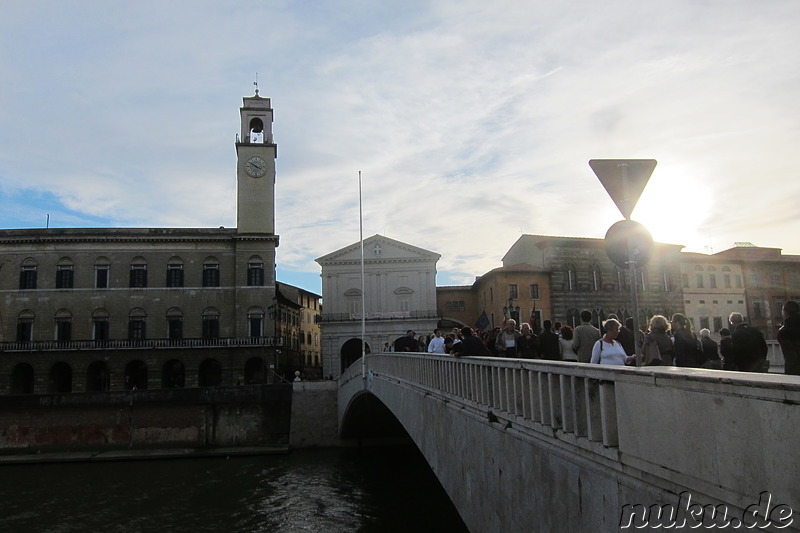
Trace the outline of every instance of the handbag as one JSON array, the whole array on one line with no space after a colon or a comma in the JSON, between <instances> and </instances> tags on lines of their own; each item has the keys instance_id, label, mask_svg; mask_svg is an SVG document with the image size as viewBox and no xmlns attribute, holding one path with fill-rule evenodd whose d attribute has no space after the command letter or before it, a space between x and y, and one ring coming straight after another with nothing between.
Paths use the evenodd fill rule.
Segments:
<instances>
[{"instance_id":1,"label":"handbag","mask_svg":"<svg viewBox=\"0 0 800 533\"><path fill-rule=\"evenodd\" d=\"M662 360L660 350L657 343L653 338L646 338L643 349L644 355L643 366L647 366L662 365Z\"/></svg>"}]
</instances>

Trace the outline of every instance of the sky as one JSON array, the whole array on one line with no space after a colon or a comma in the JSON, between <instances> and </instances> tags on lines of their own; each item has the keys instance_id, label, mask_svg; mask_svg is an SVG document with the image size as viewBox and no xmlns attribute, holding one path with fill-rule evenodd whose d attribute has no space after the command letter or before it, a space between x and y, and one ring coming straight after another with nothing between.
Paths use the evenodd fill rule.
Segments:
<instances>
[{"instance_id":1,"label":"sky","mask_svg":"<svg viewBox=\"0 0 800 533\"><path fill-rule=\"evenodd\" d=\"M31 0L4 5L0 30L0 228L83 227L236 227L236 141L242 97L253 95L256 75L261 96L271 97L277 145L276 222L278 280L321 293L320 268L315 259L359 240L359 171L364 238L378 233L440 254L436 285L464 285L501 264L502 256L523 233L600 238L622 216L589 166L590 159L656 159L658 163L632 215L659 242L685 245L685 251L712 253L746 242L800 255L800 181L793 155L800 143L800 3L795 0L581 0L558 2L540 0L232 1L225 0L108 2Z\"/></svg>"}]
</instances>

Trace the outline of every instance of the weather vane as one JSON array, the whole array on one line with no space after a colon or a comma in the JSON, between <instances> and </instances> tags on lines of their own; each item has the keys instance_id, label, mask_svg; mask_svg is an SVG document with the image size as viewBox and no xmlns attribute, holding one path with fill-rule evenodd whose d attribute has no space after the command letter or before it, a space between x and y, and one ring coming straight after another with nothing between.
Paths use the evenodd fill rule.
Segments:
<instances>
[{"instance_id":1,"label":"weather vane","mask_svg":"<svg viewBox=\"0 0 800 533\"><path fill-rule=\"evenodd\" d=\"M258 74L256 71L254 84L255 88L255 96L258 96L259 92L258 85Z\"/></svg>"}]
</instances>

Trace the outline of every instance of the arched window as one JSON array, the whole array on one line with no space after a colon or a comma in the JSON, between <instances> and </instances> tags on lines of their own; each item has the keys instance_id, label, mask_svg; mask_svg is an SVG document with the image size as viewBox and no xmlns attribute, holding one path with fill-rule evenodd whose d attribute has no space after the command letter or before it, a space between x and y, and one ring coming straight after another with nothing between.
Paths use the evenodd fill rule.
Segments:
<instances>
[{"instance_id":1,"label":"arched window","mask_svg":"<svg viewBox=\"0 0 800 533\"><path fill-rule=\"evenodd\" d=\"M264 262L259 256L253 256L248 260L247 281L247 286L264 286Z\"/></svg>"},{"instance_id":2,"label":"arched window","mask_svg":"<svg viewBox=\"0 0 800 533\"><path fill-rule=\"evenodd\" d=\"M590 270L591 290L596 291L601 290L602 284L602 279L601 270L598 264L596 263L590 266Z\"/></svg>"},{"instance_id":3,"label":"arched window","mask_svg":"<svg viewBox=\"0 0 800 533\"><path fill-rule=\"evenodd\" d=\"M95 288L100 289L104 289L109 288L110 284L109 278L110 268L110 261L107 257L101 256L96 259L94 264L95 272Z\"/></svg>"},{"instance_id":4,"label":"arched window","mask_svg":"<svg viewBox=\"0 0 800 533\"><path fill-rule=\"evenodd\" d=\"M249 308L247 315L248 325L248 335L253 338L264 336L264 310L258 307Z\"/></svg>"},{"instance_id":5,"label":"arched window","mask_svg":"<svg viewBox=\"0 0 800 533\"><path fill-rule=\"evenodd\" d=\"M19 313L17 321L17 327L16 342L31 342L33 339L33 326L35 318L33 311L27 309Z\"/></svg>"},{"instance_id":6,"label":"arched window","mask_svg":"<svg viewBox=\"0 0 800 533\"><path fill-rule=\"evenodd\" d=\"M171 288L184 287L184 279L183 262L181 258L174 255L168 262L167 266L166 281L166 287Z\"/></svg>"},{"instance_id":7,"label":"arched window","mask_svg":"<svg viewBox=\"0 0 800 533\"><path fill-rule=\"evenodd\" d=\"M249 143L264 143L264 126L263 121L257 117L252 119L249 124Z\"/></svg>"},{"instance_id":8,"label":"arched window","mask_svg":"<svg viewBox=\"0 0 800 533\"><path fill-rule=\"evenodd\" d=\"M202 287L220 287L220 277L219 262L216 257L210 256L205 259L203 265L203 272Z\"/></svg>"},{"instance_id":9,"label":"arched window","mask_svg":"<svg viewBox=\"0 0 800 533\"><path fill-rule=\"evenodd\" d=\"M126 390L137 389L147 389L148 383L148 370L146 364L140 360L133 360L126 365L124 373L124 381Z\"/></svg>"},{"instance_id":10,"label":"arched window","mask_svg":"<svg viewBox=\"0 0 800 533\"><path fill-rule=\"evenodd\" d=\"M219 319L220 313L216 308L208 307L203 311L202 318L202 337L205 339L215 339L219 338Z\"/></svg>"},{"instance_id":11,"label":"arched window","mask_svg":"<svg viewBox=\"0 0 800 533\"><path fill-rule=\"evenodd\" d=\"M146 339L146 318L147 316L144 310L140 308L135 308L130 311L128 321L128 339L131 341L140 341Z\"/></svg>"},{"instance_id":12,"label":"arched window","mask_svg":"<svg viewBox=\"0 0 800 533\"><path fill-rule=\"evenodd\" d=\"M166 315L167 321L167 327L168 339L173 343L177 343L183 339L183 313L178 307L173 307L168 310Z\"/></svg>"},{"instance_id":13,"label":"arched window","mask_svg":"<svg viewBox=\"0 0 800 533\"><path fill-rule=\"evenodd\" d=\"M572 264L566 264L565 267L565 272L564 289L571 291L576 290L577 286L576 267Z\"/></svg>"},{"instance_id":14,"label":"arched window","mask_svg":"<svg viewBox=\"0 0 800 533\"><path fill-rule=\"evenodd\" d=\"M19 289L22 290L37 289L37 270L38 266L36 262L33 258L26 258L21 265Z\"/></svg>"},{"instance_id":15,"label":"arched window","mask_svg":"<svg viewBox=\"0 0 800 533\"><path fill-rule=\"evenodd\" d=\"M62 343L66 343L71 342L72 338L71 326L72 320L72 316L71 312L65 309L61 309L54 315L55 325L55 340Z\"/></svg>"},{"instance_id":16,"label":"arched window","mask_svg":"<svg viewBox=\"0 0 800 533\"><path fill-rule=\"evenodd\" d=\"M361 310L361 291L357 289L349 289L344 293L347 310L353 317L360 316Z\"/></svg>"},{"instance_id":17,"label":"arched window","mask_svg":"<svg viewBox=\"0 0 800 533\"><path fill-rule=\"evenodd\" d=\"M58 261L56 273L56 289L68 289L73 288L74 278L74 263L69 257L63 257Z\"/></svg>"},{"instance_id":18,"label":"arched window","mask_svg":"<svg viewBox=\"0 0 800 533\"><path fill-rule=\"evenodd\" d=\"M131 261L130 268L129 286L132 288L143 288L147 287L147 261L142 257L136 257Z\"/></svg>"},{"instance_id":19,"label":"arched window","mask_svg":"<svg viewBox=\"0 0 800 533\"><path fill-rule=\"evenodd\" d=\"M109 334L110 330L109 325L109 312L105 309L99 308L94 310L92 314L93 336L93 340L98 341L106 341L110 339Z\"/></svg>"},{"instance_id":20,"label":"arched window","mask_svg":"<svg viewBox=\"0 0 800 533\"><path fill-rule=\"evenodd\" d=\"M49 375L48 386L48 393L68 393L72 392L72 368L67 362L56 362L51 366Z\"/></svg>"},{"instance_id":21,"label":"arched window","mask_svg":"<svg viewBox=\"0 0 800 533\"><path fill-rule=\"evenodd\" d=\"M101 392L110 390L110 372L107 363L103 361L94 361L87 367L86 378L86 392Z\"/></svg>"}]
</instances>

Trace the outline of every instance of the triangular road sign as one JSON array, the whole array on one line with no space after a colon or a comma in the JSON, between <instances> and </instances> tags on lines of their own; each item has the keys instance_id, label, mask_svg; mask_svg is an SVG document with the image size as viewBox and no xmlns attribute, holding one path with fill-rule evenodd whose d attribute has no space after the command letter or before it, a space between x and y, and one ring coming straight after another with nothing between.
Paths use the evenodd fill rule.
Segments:
<instances>
[{"instance_id":1,"label":"triangular road sign","mask_svg":"<svg viewBox=\"0 0 800 533\"><path fill-rule=\"evenodd\" d=\"M589 164L599 179L609 195L625 218L629 219L657 163L655 159L633 159L625 160L603 159L594 159L589 161Z\"/></svg>"}]
</instances>

